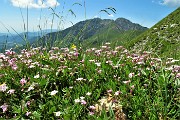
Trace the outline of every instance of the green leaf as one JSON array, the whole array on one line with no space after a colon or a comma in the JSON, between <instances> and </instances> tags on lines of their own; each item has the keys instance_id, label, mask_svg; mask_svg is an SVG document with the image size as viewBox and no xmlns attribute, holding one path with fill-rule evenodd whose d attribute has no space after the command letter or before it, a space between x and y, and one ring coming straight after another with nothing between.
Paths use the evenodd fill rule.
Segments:
<instances>
[{"instance_id":1,"label":"green leaf","mask_svg":"<svg viewBox=\"0 0 180 120\"><path fill-rule=\"evenodd\" d=\"M52 63L46 60L42 60L42 64L45 65L52 65Z\"/></svg>"},{"instance_id":2,"label":"green leaf","mask_svg":"<svg viewBox=\"0 0 180 120\"><path fill-rule=\"evenodd\" d=\"M54 106L52 107L51 108L48 113L49 114L51 114L56 111L56 107Z\"/></svg>"},{"instance_id":3,"label":"green leaf","mask_svg":"<svg viewBox=\"0 0 180 120\"><path fill-rule=\"evenodd\" d=\"M42 87L42 86L46 85L47 81L46 79L41 79L39 82L40 86Z\"/></svg>"},{"instance_id":4,"label":"green leaf","mask_svg":"<svg viewBox=\"0 0 180 120\"><path fill-rule=\"evenodd\" d=\"M35 117L36 120L40 120L41 116L42 118L41 114L36 111L35 110L32 114L34 118Z\"/></svg>"},{"instance_id":5,"label":"green leaf","mask_svg":"<svg viewBox=\"0 0 180 120\"><path fill-rule=\"evenodd\" d=\"M21 108L16 106L12 106L13 112L14 113L21 113Z\"/></svg>"}]
</instances>

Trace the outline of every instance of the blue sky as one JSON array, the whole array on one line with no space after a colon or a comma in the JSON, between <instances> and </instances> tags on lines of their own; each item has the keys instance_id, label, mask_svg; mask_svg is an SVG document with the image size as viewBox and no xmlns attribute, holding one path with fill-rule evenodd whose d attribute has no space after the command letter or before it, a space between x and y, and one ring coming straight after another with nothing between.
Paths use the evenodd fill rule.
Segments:
<instances>
[{"instance_id":1,"label":"blue sky","mask_svg":"<svg viewBox=\"0 0 180 120\"><path fill-rule=\"evenodd\" d=\"M63 29L68 27L78 22L86 19L90 19L95 17L99 17L103 19L115 19L121 17L126 18L135 23L138 23L144 26L149 27L153 26L156 23L163 18L176 9L180 6L180 0L0 0L0 33L7 33L9 29L9 31L13 33L12 28L19 32L24 32L27 28L24 29L24 23L27 27L27 7L28 4L28 31L37 31L41 29L50 29L51 27L54 29ZM109 7L112 7L116 9L116 15L111 11L109 11L111 15L109 15L104 12L99 12L99 11ZM58 17L52 14L53 12L49 7L53 8L54 12L60 17ZM76 17L69 12L70 8L76 15ZM84 9L84 2L86 7ZM81 3L79 4L73 4L75 3ZM85 14L86 11L86 16Z\"/></svg>"}]
</instances>

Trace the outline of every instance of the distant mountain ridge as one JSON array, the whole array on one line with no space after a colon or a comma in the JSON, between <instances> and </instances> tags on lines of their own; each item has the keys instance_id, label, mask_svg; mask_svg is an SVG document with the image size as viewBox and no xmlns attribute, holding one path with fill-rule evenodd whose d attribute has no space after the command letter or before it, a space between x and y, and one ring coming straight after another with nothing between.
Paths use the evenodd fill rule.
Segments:
<instances>
[{"instance_id":1,"label":"distant mountain ridge","mask_svg":"<svg viewBox=\"0 0 180 120\"><path fill-rule=\"evenodd\" d=\"M103 42L102 38L103 39L106 39L101 37L101 36L105 35L107 39L108 38L107 33L110 35L112 34L116 34L116 36L120 36L119 37L128 33L132 35L134 31L135 36L136 36L148 29L148 28L132 22L124 18L119 18L115 20L107 19L93 18L95 19L84 20L86 21L81 21L70 27L64 30L57 32L50 33L41 38L38 42L38 46L39 45L45 46L45 44L49 44L51 46L65 47L71 45L72 43L76 43L80 42L83 44L88 43L89 45L86 44L85 46L90 46L90 44L97 44L95 43L101 44L100 41ZM97 35L99 36L98 39L99 40L95 40Z\"/></svg>"},{"instance_id":2,"label":"distant mountain ridge","mask_svg":"<svg viewBox=\"0 0 180 120\"><path fill-rule=\"evenodd\" d=\"M31 36L42 36L48 33L59 31L56 29L43 29L45 30L31 32L25 32L17 33L21 35L27 34L27 33ZM15 33L1 33L0 31L0 36L16 36L17 34Z\"/></svg>"},{"instance_id":3,"label":"distant mountain ridge","mask_svg":"<svg viewBox=\"0 0 180 120\"><path fill-rule=\"evenodd\" d=\"M12 48L17 45L21 46L25 44L26 44L25 38L26 39L27 39L30 44L32 44L36 41L41 37L46 34L50 33L51 32L55 32L58 30L52 29L45 29L47 30L43 30L35 32L25 32L17 34L5 33L0 33L0 53L2 48L3 50L5 45L7 47L4 49L8 49Z\"/></svg>"}]
</instances>

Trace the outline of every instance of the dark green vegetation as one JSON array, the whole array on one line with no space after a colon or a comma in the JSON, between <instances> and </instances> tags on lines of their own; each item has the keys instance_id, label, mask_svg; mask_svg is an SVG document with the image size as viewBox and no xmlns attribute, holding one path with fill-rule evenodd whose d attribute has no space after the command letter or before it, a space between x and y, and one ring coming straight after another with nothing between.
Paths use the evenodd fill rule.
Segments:
<instances>
[{"instance_id":1,"label":"dark green vegetation","mask_svg":"<svg viewBox=\"0 0 180 120\"><path fill-rule=\"evenodd\" d=\"M71 27L59 32L56 32L48 34L38 41L38 46L43 46L43 47L48 45L49 46L66 47L72 45L73 43L77 45L82 44L82 47L87 48L93 47L96 46L96 47L101 46L103 43L108 42L112 42L115 46L115 44L119 44L124 45L124 43L125 43L138 35L148 29L146 27L142 27L141 25L133 23L132 22L128 20L123 18L119 18L114 21L115 20L105 19L103 20L99 18L93 18L95 19L85 20L87 21L82 21L76 24Z\"/></svg>"},{"instance_id":2,"label":"dark green vegetation","mask_svg":"<svg viewBox=\"0 0 180 120\"><path fill-rule=\"evenodd\" d=\"M142 34L131 41L131 42L127 44L128 47L134 51L143 51L145 50L150 51L156 53L162 57L172 57L178 59L180 59L180 8L179 8L173 12L169 15L163 19L151 28Z\"/></svg>"}]
</instances>

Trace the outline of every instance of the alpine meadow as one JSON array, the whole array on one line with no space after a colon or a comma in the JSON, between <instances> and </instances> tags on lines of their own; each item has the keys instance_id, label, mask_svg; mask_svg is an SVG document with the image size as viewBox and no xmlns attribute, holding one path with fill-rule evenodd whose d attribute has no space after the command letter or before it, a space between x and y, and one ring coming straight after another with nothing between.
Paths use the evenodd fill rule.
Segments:
<instances>
[{"instance_id":1,"label":"alpine meadow","mask_svg":"<svg viewBox=\"0 0 180 120\"><path fill-rule=\"evenodd\" d=\"M109 2L103 0L100 7L97 12L95 8L87 9L92 5L98 4L100 2L94 3L89 0L74 0L71 4L63 0L40 0L36 1L30 0L26 0L29 2L26 6L26 1L18 0L9 0L6 4L11 2L11 7L17 7L22 18L23 32L18 32L16 28L10 27L2 22L1 16L0 19L0 28L4 27L7 32L0 32L0 119L5 120L180 120L180 24L180 8L179 6L173 11L154 24L149 28L140 23L135 22L123 16L123 11L118 11L118 7L114 3L111 7ZM43 10L49 9L51 15L44 24L40 23L36 26L39 30L30 32L32 24L29 17L34 8L43 15ZM167 0L161 3L156 3L152 2L153 5L160 6L164 9L168 3ZM78 17L82 7L83 17L76 22L71 22ZM71 25L62 29L61 26L66 25L68 16L70 16L70 20ZM100 17L89 17L92 11L96 11ZM180 4L180 0L175 0L176 4ZM40 14L40 21L44 16ZM124 4L123 0L117 2ZM14 19L13 23L19 23ZM48 24L48 19L52 24ZM114 15L120 15L115 18ZM69 10L68 6L72 7ZM116 0L111 1L115 3ZM173 2L171 1L171 8ZM117 13L120 12L122 16ZM107 6L106 8L102 4ZM77 8L74 12L75 7Z\"/></svg>"}]
</instances>

